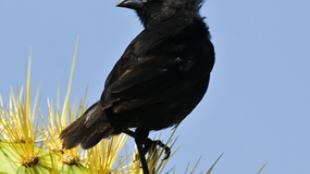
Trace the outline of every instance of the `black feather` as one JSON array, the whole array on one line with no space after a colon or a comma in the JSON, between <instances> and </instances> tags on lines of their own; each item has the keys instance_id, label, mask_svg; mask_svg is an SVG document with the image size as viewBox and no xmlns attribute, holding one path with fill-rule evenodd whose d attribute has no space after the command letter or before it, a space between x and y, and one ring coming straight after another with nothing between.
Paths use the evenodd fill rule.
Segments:
<instances>
[{"instance_id":1,"label":"black feather","mask_svg":"<svg viewBox=\"0 0 310 174\"><path fill-rule=\"evenodd\" d=\"M104 137L108 137L112 135L116 132L109 122L105 114L105 109L101 103L97 102L88 109L82 116L72 123L65 129L61 132L60 137L63 141L63 147L67 149L73 148L79 144L82 144L83 149L84 148L89 148L96 144L97 143Z\"/></svg>"}]
</instances>

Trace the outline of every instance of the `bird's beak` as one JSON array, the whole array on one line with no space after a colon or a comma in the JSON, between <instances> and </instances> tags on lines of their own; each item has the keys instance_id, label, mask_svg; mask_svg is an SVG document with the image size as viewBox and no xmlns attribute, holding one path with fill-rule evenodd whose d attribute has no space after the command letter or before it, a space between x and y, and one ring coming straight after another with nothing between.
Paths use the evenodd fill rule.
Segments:
<instances>
[{"instance_id":1,"label":"bird's beak","mask_svg":"<svg viewBox=\"0 0 310 174\"><path fill-rule=\"evenodd\" d=\"M135 9L141 8L143 5L143 4L142 0L120 0L120 1L117 5L118 7L122 7L126 8Z\"/></svg>"}]
</instances>

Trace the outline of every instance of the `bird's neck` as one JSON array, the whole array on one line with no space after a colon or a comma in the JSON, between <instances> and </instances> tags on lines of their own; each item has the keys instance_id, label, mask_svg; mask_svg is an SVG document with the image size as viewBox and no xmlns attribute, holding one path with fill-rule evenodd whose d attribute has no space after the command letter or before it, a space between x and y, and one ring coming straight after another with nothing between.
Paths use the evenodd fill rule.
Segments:
<instances>
[{"instance_id":1,"label":"bird's neck","mask_svg":"<svg viewBox=\"0 0 310 174\"><path fill-rule=\"evenodd\" d=\"M158 12L154 12L149 10L140 9L142 10L137 10L136 12L141 22L145 28L149 28L151 26L161 22L165 16L164 16Z\"/></svg>"},{"instance_id":2,"label":"bird's neck","mask_svg":"<svg viewBox=\"0 0 310 174\"><path fill-rule=\"evenodd\" d=\"M158 24L159 24L164 21L175 18L181 18L188 19L195 18L195 15L187 13L181 12L183 13L164 13L159 10L155 11L145 10L137 10L136 12L141 22L145 28L149 28Z\"/></svg>"}]
</instances>

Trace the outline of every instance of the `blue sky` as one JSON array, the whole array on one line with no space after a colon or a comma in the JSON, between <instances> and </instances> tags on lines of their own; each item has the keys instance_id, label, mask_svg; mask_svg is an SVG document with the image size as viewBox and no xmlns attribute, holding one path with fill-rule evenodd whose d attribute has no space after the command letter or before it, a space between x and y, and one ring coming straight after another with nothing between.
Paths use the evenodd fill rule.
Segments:
<instances>
[{"instance_id":1,"label":"blue sky","mask_svg":"<svg viewBox=\"0 0 310 174\"><path fill-rule=\"evenodd\" d=\"M216 51L216 63L213 73L208 93L193 113L182 123L177 132L180 149L168 165L171 167L176 166L178 173L184 171L188 162L195 162L198 158L203 157L197 171L204 171L221 153L225 154L214 171L215 174L237 173L242 174L255 173L264 163L269 162L263 173L268 174L290 174L294 173L303 174L310 174L310 147L309 132L310 112L310 67L310 34L309 9L310 1L304 0L289 1L285 0L262 0L258 1L240 0L229 1L219 0L207 0L201 11L210 27L212 38ZM116 1L112 0L96 0L92 1L70 0L63 1L59 0L50 1L34 0L21 1L13 0L0 0L0 60L1 64L0 73L0 92L6 101L11 87L15 88L24 83L25 71L29 47L33 49L32 83L34 87L40 86L41 106L46 107L46 97L55 98L57 83L61 84L63 95L68 77L71 61L71 57L76 35L80 35L81 44L74 78L72 99L78 101L84 94L85 88L88 87L88 105L97 100L101 93L106 76L127 45L143 28L132 11L115 7ZM169 129L162 132L168 133Z\"/></svg>"}]
</instances>

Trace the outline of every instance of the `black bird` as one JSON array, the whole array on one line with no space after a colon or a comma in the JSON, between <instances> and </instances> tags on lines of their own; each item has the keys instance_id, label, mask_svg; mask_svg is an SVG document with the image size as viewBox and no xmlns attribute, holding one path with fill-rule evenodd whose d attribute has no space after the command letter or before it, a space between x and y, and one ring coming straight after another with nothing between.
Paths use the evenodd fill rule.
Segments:
<instances>
[{"instance_id":1,"label":"black bird","mask_svg":"<svg viewBox=\"0 0 310 174\"><path fill-rule=\"evenodd\" d=\"M148 171L144 156L147 152L151 144L156 144L165 148L169 152L169 148L159 141L149 140L148 135L151 130L158 130L169 127L178 125L196 106L201 100L207 90L211 71L213 67L215 58L213 45L210 40L210 35L207 27L199 13L200 8L203 2L202 0L123 0L117 5L135 10L143 25L144 29L129 45L110 73L106 80L104 90L99 101L92 105L83 115L62 131L60 136L63 140L63 147L69 149L80 144L85 149L91 148L98 143L101 139L122 133L126 133L135 138L144 172L148 174ZM131 130L133 127L135 131Z\"/></svg>"}]
</instances>

